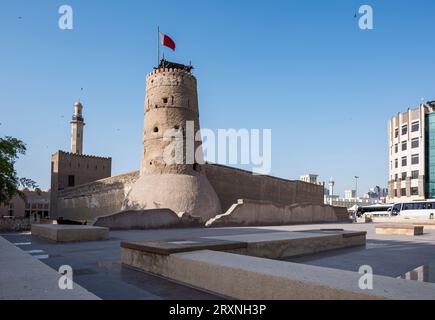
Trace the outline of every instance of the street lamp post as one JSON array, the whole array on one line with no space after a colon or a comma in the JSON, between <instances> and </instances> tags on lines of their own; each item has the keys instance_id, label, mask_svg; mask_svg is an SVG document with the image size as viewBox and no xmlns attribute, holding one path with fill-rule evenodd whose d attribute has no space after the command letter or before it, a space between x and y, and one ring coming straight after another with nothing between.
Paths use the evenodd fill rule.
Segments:
<instances>
[{"instance_id":1,"label":"street lamp post","mask_svg":"<svg viewBox=\"0 0 435 320\"><path fill-rule=\"evenodd\" d=\"M358 182L359 176L355 176L355 198L358 198Z\"/></svg>"}]
</instances>

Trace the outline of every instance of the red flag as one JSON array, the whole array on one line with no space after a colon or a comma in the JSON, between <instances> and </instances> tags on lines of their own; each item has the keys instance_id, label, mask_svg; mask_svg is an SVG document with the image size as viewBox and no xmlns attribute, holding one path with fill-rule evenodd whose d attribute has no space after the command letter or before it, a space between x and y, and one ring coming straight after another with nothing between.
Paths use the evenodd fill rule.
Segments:
<instances>
[{"instance_id":1,"label":"red flag","mask_svg":"<svg viewBox=\"0 0 435 320\"><path fill-rule=\"evenodd\" d=\"M171 49L175 51L176 45L174 41L168 36L162 33L160 33L161 37L161 41L163 46L169 47Z\"/></svg>"}]
</instances>

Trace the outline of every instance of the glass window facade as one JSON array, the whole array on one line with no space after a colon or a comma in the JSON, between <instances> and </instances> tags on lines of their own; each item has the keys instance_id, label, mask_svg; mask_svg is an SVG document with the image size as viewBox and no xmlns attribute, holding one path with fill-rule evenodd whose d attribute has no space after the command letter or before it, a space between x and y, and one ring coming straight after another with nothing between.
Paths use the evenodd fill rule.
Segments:
<instances>
[{"instance_id":1,"label":"glass window facade","mask_svg":"<svg viewBox=\"0 0 435 320\"><path fill-rule=\"evenodd\" d=\"M425 158L425 165L426 169L425 171L426 177L425 181L426 195L427 198L435 198L435 113L430 113L426 115L425 137L426 137L425 149L426 153Z\"/></svg>"}]
</instances>

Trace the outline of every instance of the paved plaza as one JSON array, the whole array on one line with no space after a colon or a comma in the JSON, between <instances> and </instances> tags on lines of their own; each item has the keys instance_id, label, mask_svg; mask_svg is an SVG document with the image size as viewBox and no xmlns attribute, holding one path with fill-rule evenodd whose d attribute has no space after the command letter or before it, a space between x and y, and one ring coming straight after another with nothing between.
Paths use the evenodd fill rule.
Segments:
<instances>
[{"instance_id":1,"label":"paved plaza","mask_svg":"<svg viewBox=\"0 0 435 320\"><path fill-rule=\"evenodd\" d=\"M166 240L164 239L180 240L198 237L213 237L282 232L331 228L343 229L351 231L367 231L367 246L335 250L306 256L289 258L288 261L316 266L357 272L361 265L368 265L372 267L375 275L380 275L396 278L421 266L430 266L435 260L435 230L426 230L422 236L387 235L379 235L375 233L375 223L371 224L334 224L264 227L210 228L143 230L119 231L111 231L108 240L100 241L68 243L57 243L33 236L29 233L16 233L2 234L1 236L33 258L40 261L57 272L58 268L63 265L70 265L74 271L74 282L99 298L105 299L220 299L224 297L190 287L159 277L122 266L120 262L120 241ZM434 279L430 274L426 279ZM429 273L432 268L425 268ZM0 256L0 261L5 257ZM11 260L10 265L15 263ZM27 284L31 286L31 281Z\"/></svg>"}]
</instances>

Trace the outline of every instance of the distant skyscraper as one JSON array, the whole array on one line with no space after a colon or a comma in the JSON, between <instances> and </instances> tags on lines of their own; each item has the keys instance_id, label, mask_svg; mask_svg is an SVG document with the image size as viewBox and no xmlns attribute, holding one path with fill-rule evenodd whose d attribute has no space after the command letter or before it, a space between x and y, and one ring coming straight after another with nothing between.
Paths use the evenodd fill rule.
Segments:
<instances>
[{"instance_id":1,"label":"distant skyscraper","mask_svg":"<svg viewBox=\"0 0 435 320\"><path fill-rule=\"evenodd\" d=\"M356 190L345 190L345 199L351 199L356 198Z\"/></svg>"}]
</instances>

